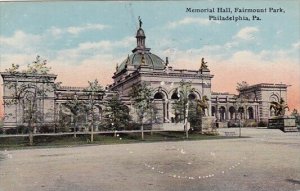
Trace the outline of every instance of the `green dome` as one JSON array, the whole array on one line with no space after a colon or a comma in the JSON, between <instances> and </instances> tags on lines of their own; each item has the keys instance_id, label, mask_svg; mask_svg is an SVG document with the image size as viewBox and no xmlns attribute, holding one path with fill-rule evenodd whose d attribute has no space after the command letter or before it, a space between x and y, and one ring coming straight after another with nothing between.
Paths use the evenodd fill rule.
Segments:
<instances>
[{"instance_id":1,"label":"green dome","mask_svg":"<svg viewBox=\"0 0 300 191\"><path fill-rule=\"evenodd\" d=\"M161 58L156 55L151 53L152 52L145 52L144 55L144 59L145 63L143 63L145 65L151 67L149 68L158 69L164 69L165 67L165 63ZM142 61L143 54L139 52L136 52L132 54L125 59L118 68L118 72L119 72L126 68L124 67L127 65L132 65L136 67L136 68L142 65Z\"/></svg>"}]
</instances>

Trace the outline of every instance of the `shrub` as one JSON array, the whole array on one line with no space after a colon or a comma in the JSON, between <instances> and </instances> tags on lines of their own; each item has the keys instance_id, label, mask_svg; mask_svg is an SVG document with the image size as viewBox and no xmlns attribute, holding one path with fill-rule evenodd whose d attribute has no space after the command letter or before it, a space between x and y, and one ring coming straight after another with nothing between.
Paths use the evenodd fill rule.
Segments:
<instances>
[{"instance_id":1,"label":"shrub","mask_svg":"<svg viewBox=\"0 0 300 191\"><path fill-rule=\"evenodd\" d=\"M257 127L257 122L253 121L247 121L249 122L245 122L244 126L247 127Z\"/></svg>"},{"instance_id":2,"label":"shrub","mask_svg":"<svg viewBox=\"0 0 300 191\"><path fill-rule=\"evenodd\" d=\"M98 126L99 131L107 131L111 130L111 126L110 122L109 124L105 121L101 121L99 125Z\"/></svg>"},{"instance_id":3,"label":"shrub","mask_svg":"<svg viewBox=\"0 0 300 191\"><path fill-rule=\"evenodd\" d=\"M141 124L134 122L130 122L126 128L124 129L127 130L140 130L141 126Z\"/></svg>"},{"instance_id":4,"label":"shrub","mask_svg":"<svg viewBox=\"0 0 300 191\"><path fill-rule=\"evenodd\" d=\"M55 125L48 124L45 124L41 125L38 129L38 131L41 133L53 133L55 129L54 126Z\"/></svg>"},{"instance_id":5,"label":"shrub","mask_svg":"<svg viewBox=\"0 0 300 191\"><path fill-rule=\"evenodd\" d=\"M258 127L267 127L268 125L268 123L263 121L261 121L258 123Z\"/></svg>"},{"instance_id":6,"label":"shrub","mask_svg":"<svg viewBox=\"0 0 300 191\"><path fill-rule=\"evenodd\" d=\"M227 127L238 127L239 125L239 123L234 121L229 121L227 125L229 126Z\"/></svg>"},{"instance_id":7,"label":"shrub","mask_svg":"<svg viewBox=\"0 0 300 191\"><path fill-rule=\"evenodd\" d=\"M17 129L15 128L10 128L6 130L6 134L17 134Z\"/></svg>"},{"instance_id":8,"label":"shrub","mask_svg":"<svg viewBox=\"0 0 300 191\"><path fill-rule=\"evenodd\" d=\"M3 128L1 126L0 128L0 134L3 134L4 132Z\"/></svg>"},{"instance_id":9,"label":"shrub","mask_svg":"<svg viewBox=\"0 0 300 191\"><path fill-rule=\"evenodd\" d=\"M70 130L68 126L55 126L55 131L56 133L65 132L69 132Z\"/></svg>"},{"instance_id":10,"label":"shrub","mask_svg":"<svg viewBox=\"0 0 300 191\"><path fill-rule=\"evenodd\" d=\"M216 131L210 131L208 132L203 132L204 135L213 136L219 135L220 134Z\"/></svg>"},{"instance_id":11,"label":"shrub","mask_svg":"<svg viewBox=\"0 0 300 191\"><path fill-rule=\"evenodd\" d=\"M29 133L29 131L28 127L23 125L20 125L16 127L16 130L18 134L25 134Z\"/></svg>"}]
</instances>

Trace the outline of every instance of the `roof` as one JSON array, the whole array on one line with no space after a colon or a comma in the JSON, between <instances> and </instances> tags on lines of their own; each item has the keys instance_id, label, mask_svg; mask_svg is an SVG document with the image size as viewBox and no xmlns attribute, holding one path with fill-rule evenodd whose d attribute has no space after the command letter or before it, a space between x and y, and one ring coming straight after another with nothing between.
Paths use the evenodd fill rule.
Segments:
<instances>
[{"instance_id":1,"label":"roof","mask_svg":"<svg viewBox=\"0 0 300 191\"><path fill-rule=\"evenodd\" d=\"M287 85L282 83L278 84L268 83L259 83L261 84L256 84L244 87L239 90L240 91L247 91L251 89L262 88L286 88L290 85Z\"/></svg>"},{"instance_id":2,"label":"roof","mask_svg":"<svg viewBox=\"0 0 300 191\"><path fill-rule=\"evenodd\" d=\"M139 52L135 52L126 58L120 65L117 72L119 72L125 69L126 65L132 65L136 67L136 68L141 65L144 64L149 66L154 69L164 69L165 67L165 62L158 56L149 52L145 52L143 53ZM144 63L142 63L142 59L144 55Z\"/></svg>"}]
</instances>

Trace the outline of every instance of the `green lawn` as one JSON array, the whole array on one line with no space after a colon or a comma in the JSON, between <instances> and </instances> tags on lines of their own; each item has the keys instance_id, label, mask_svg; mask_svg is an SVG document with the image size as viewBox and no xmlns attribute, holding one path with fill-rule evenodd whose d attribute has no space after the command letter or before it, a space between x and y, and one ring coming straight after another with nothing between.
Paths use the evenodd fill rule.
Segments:
<instances>
[{"instance_id":1,"label":"green lawn","mask_svg":"<svg viewBox=\"0 0 300 191\"><path fill-rule=\"evenodd\" d=\"M145 139L141 141L141 134L139 133L117 134L116 138L113 134L101 135L94 135L94 141L92 144L90 141L90 135L77 135L76 139L73 135L53 136L38 136L34 137L34 146L28 146L29 141L28 137L11 137L7 138L1 137L0 140L0 150L9 149L37 148L46 147L57 147L80 146L84 146L94 144L102 145L105 144L123 144L143 142L173 141L194 140L222 139L235 138L238 137L228 137L216 135L203 135L194 133L189 135L189 139L185 139L185 134L182 132L156 132L152 133L145 133Z\"/></svg>"}]
</instances>

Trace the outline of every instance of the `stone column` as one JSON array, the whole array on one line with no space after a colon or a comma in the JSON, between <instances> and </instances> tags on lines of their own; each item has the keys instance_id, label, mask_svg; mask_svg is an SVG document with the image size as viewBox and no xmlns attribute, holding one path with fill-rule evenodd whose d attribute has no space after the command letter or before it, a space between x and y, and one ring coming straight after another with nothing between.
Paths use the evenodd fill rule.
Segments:
<instances>
[{"instance_id":1,"label":"stone column","mask_svg":"<svg viewBox=\"0 0 300 191\"><path fill-rule=\"evenodd\" d=\"M212 106L212 105L211 101L208 101L208 110L207 108L208 112L208 116L212 116L212 108L211 110Z\"/></svg>"},{"instance_id":2,"label":"stone column","mask_svg":"<svg viewBox=\"0 0 300 191\"><path fill-rule=\"evenodd\" d=\"M162 106L163 112L163 120L162 120L164 124L166 121L167 116L166 118L167 115L166 102L166 100L163 100L162 102L163 108Z\"/></svg>"},{"instance_id":3,"label":"stone column","mask_svg":"<svg viewBox=\"0 0 300 191\"><path fill-rule=\"evenodd\" d=\"M227 104L226 109L226 120L230 120L230 116L229 107Z\"/></svg>"},{"instance_id":4,"label":"stone column","mask_svg":"<svg viewBox=\"0 0 300 191\"><path fill-rule=\"evenodd\" d=\"M216 120L219 121L219 108L217 104L216 107L216 111L215 112Z\"/></svg>"}]
</instances>

